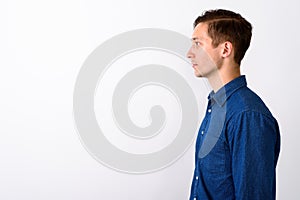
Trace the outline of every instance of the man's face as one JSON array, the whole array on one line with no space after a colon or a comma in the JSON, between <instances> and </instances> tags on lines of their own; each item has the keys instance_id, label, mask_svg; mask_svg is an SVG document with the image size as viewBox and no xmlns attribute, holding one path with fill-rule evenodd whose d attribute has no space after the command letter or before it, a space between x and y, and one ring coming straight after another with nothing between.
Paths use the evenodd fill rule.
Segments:
<instances>
[{"instance_id":1,"label":"man's face","mask_svg":"<svg viewBox=\"0 0 300 200\"><path fill-rule=\"evenodd\" d=\"M208 25L205 23L199 23L195 28L192 37L192 45L187 54L187 57L191 59L192 66L194 69L195 76L200 77L204 77L209 78L209 77L217 74L217 70L219 65L220 65L221 59L220 52L220 48L216 47L215 49L212 45L212 40L209 36L207 32Z\"/></svg>"}]
</instances>

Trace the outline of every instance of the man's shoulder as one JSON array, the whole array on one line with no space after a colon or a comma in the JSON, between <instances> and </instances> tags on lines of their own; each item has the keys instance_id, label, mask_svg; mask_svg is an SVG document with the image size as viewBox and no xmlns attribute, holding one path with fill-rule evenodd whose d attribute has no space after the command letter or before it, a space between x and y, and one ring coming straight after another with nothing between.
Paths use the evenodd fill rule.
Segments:
<instances>
[{"instance_id":1,"label":"man's shoulder","mask_svg":"<svg viewBox=\"0 0 300 200\"><path fill-rule=\"evenodd\" d=\"M230 115L235 115L240 114L246 112L256 112L267 116L272 117L272 115L270 111L266 105L260 97L253 91L250 88L246 87L242 87L236 91L228 98L226 103L227 111Z\"/></svg>"}]
</instances>

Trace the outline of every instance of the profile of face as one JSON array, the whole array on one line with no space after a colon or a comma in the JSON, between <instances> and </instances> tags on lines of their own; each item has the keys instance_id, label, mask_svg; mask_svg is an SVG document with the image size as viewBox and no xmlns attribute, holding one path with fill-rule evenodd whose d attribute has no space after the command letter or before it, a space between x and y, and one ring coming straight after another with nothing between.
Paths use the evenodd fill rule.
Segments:
<instances>
[{"instance_id":1,"label":"profile of face","mask_svg":"<svg viewBox=\"0 0 300 200\"><path fill-rule=\"evenodd\" d=\"M204 77L209 78L212 76L217 75L218 67L222 61L220 54L220 50L219 46L217 47L213 47L211 38L208 34L207 31L208 25L205 23L199 23L195 28L192 37L192 44L187 54L187 57L191 60L192 66L194 69L194 73L196 77Z\"/></svg>"}]
</instances>

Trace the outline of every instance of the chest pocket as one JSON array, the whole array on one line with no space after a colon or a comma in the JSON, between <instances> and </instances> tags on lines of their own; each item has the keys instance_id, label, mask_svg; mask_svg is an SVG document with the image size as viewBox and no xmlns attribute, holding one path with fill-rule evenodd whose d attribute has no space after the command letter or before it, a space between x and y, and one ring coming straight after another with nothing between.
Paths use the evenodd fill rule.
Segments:
<instances>
[{"instance_id":1,"label":"chest pocket","mask_svg":"<svg viewBox=\"0 0 300 200\"><path fill-rule=\"evenodd\" d=\"M231 169L227 168L229 167L229 153L228 148L224 140L220 137L213 147L211 149L205 156L201 158L201 149L199 152L200 165L202 170L213 174L223 174L227 171Z\"/></svg>"}]
</instances>

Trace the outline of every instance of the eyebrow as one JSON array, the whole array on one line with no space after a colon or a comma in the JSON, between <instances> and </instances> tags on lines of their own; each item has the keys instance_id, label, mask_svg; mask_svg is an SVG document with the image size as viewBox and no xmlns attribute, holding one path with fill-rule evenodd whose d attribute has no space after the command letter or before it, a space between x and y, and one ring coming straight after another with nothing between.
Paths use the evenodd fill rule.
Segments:
<instances>
[{"instance_id":1,"label":"eyebrow","mask_svg":"<svg viewBox=\"0 0 300 200\"><path fill-rule=\"evenodd\" d=\"M198 40L203 40L203 39L198 37L194 37L190 39L193 41Z\"/></svg>"}]
</instances>

